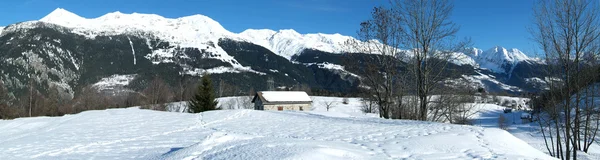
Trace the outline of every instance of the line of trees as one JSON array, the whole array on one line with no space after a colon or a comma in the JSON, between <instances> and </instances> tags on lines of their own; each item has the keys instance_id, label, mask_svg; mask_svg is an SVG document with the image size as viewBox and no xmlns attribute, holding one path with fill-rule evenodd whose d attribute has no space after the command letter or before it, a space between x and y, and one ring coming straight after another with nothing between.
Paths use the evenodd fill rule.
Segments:
<instances>
[{"instance_id":1,"label":"line of trees","mask_svg":"<svg viewBox=\"0 0 600 160\"><path fill-rule=\"evenodd\" d=\"M369 112L377 111L382 118L423 120L424 121L449 121L453 123L463 123L471 112L455 111L471 109L463 103L471 101L471 89L467 86L453 85L458 88L449 91L445 84L448 82L447 75L460 75L449 67L449 63L463 58L454 53L466 48L469 40L461 41L454 37L459 28L449 19L453 6L448 0L392 0L388 6L374 8L370 19L360 24L361 28L358 32L359 41L348 42L358 53L368 53L382 55L373 57L364 57L359 54L348 53L346 65L362 75L360 87L364 89L362 96L366 103L364 110ZM599 81L600 28L600 2L592 0L538 0L534 9L534 25L531 29L533 37L542 49L548 65L547 71L550 76L548 82L550 91L538 96L532 101L538 111L543 111L538 116L538 121L546 141L548 151L552 156L563 159L576 159L578 151L586 152L595 141L600 124L600 113L591 94L600 93L600 87L590 85ZM380 43L368 43L375 41ZM373 103L377 108L373 108Z\"/></svg>"},{"instance_id":2,"label":"line of trees","mask_svg":"<svg viewBox=\"0 0 600 160\"><path fill-rule=\"evenodd\" d=\"M114 93L107 93L100 91L95 87L90 85L82 88L72 97L56 86L52 86L47 90L47 94L45 95L38 91L35 82L31 81L27 87L26 93L21 96L16 98L10 93L0 80L0 119L12 119L22 117L51 116L61 116L67 114L75 114L83 111L92 110L100 110L112 108L119 108L135 106L139 106L143 109L148 109L164 111L168 109L166 104L170 102L181 101L188 101L198 97L199 92L211 92L211 99L215 99L211 83L207 83L211 90L206 89L206 81L208 77L203 78L202 85L198 85L198 82L190 78L189 80L182 80L183 84L173 87L169 85L159 76L155 76L152 80L147 83L145 88L139 92L129 91ZM202 89L201 91L196 89Z\"/></svg>"},{"instance_id":3,"label":"line of trees","mask_svg":"<svg viewBox=\"0 0 600 160\"><path fill-rule=\"evenodd\" d=\"M26 93L22 96L18 98L14 98L7 90L5 86L0 81L0 119L12 119L22 117L49 116L61 116L67 114L73 114L88 110L93 110L110 108L125 107L125 98L120 97L106 96L98 93L96 89L92 87L86 87L82 89L79 94L72 98L67 94L63 92L56 86L52 86L47 90L48 94L44 95L34 88L35 83L30 82Z\"/></svg>"},{"instance_id":4,"label":"line of trees","mask_svg":"<svg viewBox=\"0 0 600 160\"><path fill-rule=\"evenodd\" d=\"M531 29L533 37L543 51L548 65L547 72L552 76L553 80L548 81L550 90L534 98L533 103L541 113L537 117L542 133L545 139L547 149L550 155L562 159L578 159L578 152L588 152L591 145L595 142L600 123L600 114L593 98L600 92L600 88L596 86L589 85L598 82L598 56L600 52L600 2L595 0L538 0L534 9L534 25Z\"/></svg>"},{"instance_id":5,"label":"line of trees","mask_svg":"<svg viewBox=\"0 0 600 160\"><path fill-rule=\"evenodd\" d=\"M449 0L393 0L385 7L374 7L370 19L361 23L358 33L359 41L351 41L347 43L360 53L376 54L381 56L365 57L358 54L347 53L346 66L357 72L361 76L361 86L364 90L362 96L364 100L376 105L381 118L406 119L429 121L442 121L459 122L454 115L450 116L457 108L448 109L446 106L462 107L462 98L449 97L445 94L454 94L458 92L450 92L446 84L448 75L459 75L458 70L449 69L449 63L463 58L454 53L464 50L468 45L470 40L457 40L456 34L460 28L449 19L454 5ZM466 97L473 96L471 89L468 85L452 87L452 91L463 90ZM367 106L366 111L375 111ZM369 43L377 40L380 43ZM449 105L455 103L460 105Z\"/></svg>"}]
</instances>

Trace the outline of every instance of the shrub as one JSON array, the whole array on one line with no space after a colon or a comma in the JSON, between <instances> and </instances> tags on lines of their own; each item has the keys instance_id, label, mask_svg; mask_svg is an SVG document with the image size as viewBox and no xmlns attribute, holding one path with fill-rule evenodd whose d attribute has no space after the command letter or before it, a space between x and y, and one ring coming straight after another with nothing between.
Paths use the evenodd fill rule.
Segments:
<instances>
[{"instance_id":1,"label":"shrub","mask_svg":"<svg viewBox=\"0 0 600 160\"><path fill-rule=\"evenodd\" d=\"M343 104L349 104L349 99L347 98L343 98L342 101Z\"/></svg>"}]
</instances>

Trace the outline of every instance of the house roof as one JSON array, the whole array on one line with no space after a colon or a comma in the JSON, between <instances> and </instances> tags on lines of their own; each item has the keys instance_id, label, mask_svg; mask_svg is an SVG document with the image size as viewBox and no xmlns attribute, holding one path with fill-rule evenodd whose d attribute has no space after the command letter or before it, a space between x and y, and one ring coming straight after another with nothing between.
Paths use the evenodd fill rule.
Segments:
<instances>
[{"instance_id":1,"label":"house roof","mask_svg":"<svg viewBox=\"0 0 600 160\"><path fill-rule=\"evenodd\" d=\"M256 97L258 97L265 102L269 103L280 102L288 102L286 103L293 102L312 102L312 100L305 91L261 91L256 93L255 99L253 99L253 103L255 101Z\"/></svg>"}]
</instances>

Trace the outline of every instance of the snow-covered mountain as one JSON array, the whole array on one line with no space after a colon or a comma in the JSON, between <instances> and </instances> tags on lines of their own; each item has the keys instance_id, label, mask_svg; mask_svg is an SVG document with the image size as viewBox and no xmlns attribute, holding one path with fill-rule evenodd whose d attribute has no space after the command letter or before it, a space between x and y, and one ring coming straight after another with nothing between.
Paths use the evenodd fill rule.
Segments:
<instances>
[{"instance_id":1,"label":"snow-covered mountain","mask_svg":"<svg viewBox=\"0 0 600 160\"><path fill-rule=\"evenodd\" d=\"M195 15L178 18L167 18L154 14L112 12L96 18L85 18L64 9L58 8L40 20L24 22L10 25L0 30L0 72L5 74L0 79L14 89L23 89L29 76L33 74L39 78L35 79L43 87L59 86L70 93L75 92L76 88L99 83L105 78L134 75L128 84L142 86L151 76L159 73L177 84L173 77L197 76L203 74L214 74L216 78L229 80L231 84L238 84L248 88L260 89L266 87L263 83L269 77L277 79L279 86L296 86L300 83L309 85L316 88L349 92L347 88L355 87L360 76L343 68L341 53L364 53L359 46L366 46L366 42L361 42L352 37L339 34L302 34L290 29L276 31L267 29L249 29L239 33L230 32L213 19L202 15ZM450 61L457 66L473 66L461 68L474 76L495 78L488 85L508 85L502 88L518 88L524 86L525 78L546 78L535 74L524 75L516 72L518 79L512 78L515 72L539 63L516 49L506 49L499 46L485 51L476 48L463 53L454 53L462 59ZM367 43L381 45L376 40ZM348 45L348 43L356 43L362 45ZM482 82L483 88L487 84Z\"/></svg>"},{"instance_id":2,"label":"snow-covered mountain","mask_svg":"<svg viewBox=\"0 0 600 160\"><path fill-rule=\"evenodd\" d=\"M276 31L265 29L260 30L248 29L239 34L239 38L265 47L287 59L291 59L291 57L300 53L305 49L314 49L331 53L356 52L357 50L345 44L348 42L358 42L355 38L338 34L325 34L321 33L311 34L301 34L291 29Z\"/></svg>"},{"instance_id":3,"label":"snow-covered mountain","mask_svg":"<svg viewBox=\"0 0 600 160\"><path fill-rule=\"evenodd\" d=\"M476 64L479 68L489 70L494 72L501 73L510 74L511 70L515 66L519 63L543 63L535 58L530 58L524 53L518 49L514 48L510 49L507 49L501 46L496 46L485 51L478 48L473 48L465 52L467 55L476 62Z\"/></svg>"},{"instance_id":4,"label":"snow-covered mountain","mask_svg":"<svg viewBox=\"0 0 600 160\"><path fill-rule=\"evenodd\" d=\"M547 87L545 81L532 81L532 79L546 79L545 74L540 68L540 66L544 66L545 62L538 58L534 57L530 57L518 49L514 48L508 49L501 46L496 46L484 51L484 50L477 48L471 48L465 51L464 52L466 58L462 61L472 61L472 66L478 71L473 75L465 75L466 79L481 85L492 90L501 90L517 92L529 91L533 88L544 89Z\"/></svg>"},{"instance_id":5,"label":"snow-covered mountain","mask_svg":"<svg viewBox=\"0 0 600 160\"><path fill-rule=\"evenodd\" d=\"M347 45L348 41L357 42L355 38L338 34L326 34L322 33L308 34L301 34L292 29L288 29L276 31L267 29L249 29L239 33L233 33L227 30L216 21L208 17L201 15L196 15L172 19L153 14L142 14L138 13L126 14L119 12L109 13L100 17L90 19L81 17L62 8L58 8L38 21L50 23L72 28L78 33L86 36L92 38L99 35L134 34L142 32L150 33L162 39L182 47L210 48L213 53L224 56L224 61L235 60L230 57L218 46L213 47L207 44L217 42L221 38L228 38L236 40L241 40L262 46L279 55L289 60L294 56L306 49L313 49L331 53L358 52L355 48ZM477 48L473 48L471 53L464 53L468 55L460 58L462 59L454 63L459 64L466 64L473 65L499 73L511 73L504 68L523 62L534 62L535 60L529 57L516 48L508 49L498 46L484 51Z\"/></svg>"},{"instance_id":6,"label":"snow-covered mountain","mask_svg":"<svg viewBox=\"0 0 600 160\"><path fill-rule=\"evenodd\" d=\"M355 50L344 45L348 40L356 40L349 36L345 36L338 34L325 34L321 33L311 34L301 34L291 29L277 31L265 29L249 29L238 34L228 31L216 21L203 15L195 15L172 19L153 14L142 14L138 13L126 14L119 12L109 13L100 17L90 19L81 17L62 8L58 8L38 21L56 24L75 29L77 33L93 38L98 35L109 35L138 33L141 32L150 33L162 39L182 47L189 47L208 48L215 53L226 57L225 61L232 60L219 46L213 47L207 44L217 42L221 38L227 38L246 41L262 46L283 57L290 59L292 56L301 52L305 49L315 49L333 53L349 52Z\"/></svg>"}]
</instances>

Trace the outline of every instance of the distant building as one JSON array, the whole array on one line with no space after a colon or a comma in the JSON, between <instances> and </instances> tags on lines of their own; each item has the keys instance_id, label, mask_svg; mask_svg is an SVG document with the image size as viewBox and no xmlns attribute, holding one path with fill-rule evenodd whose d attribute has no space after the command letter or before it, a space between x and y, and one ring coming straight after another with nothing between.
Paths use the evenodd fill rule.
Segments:
<instances>
[{"instance_id":1,"label":"distant building","mask_svg":"<svg viewBox=\"0 0 600 160\"><path fill-rule=\"evenodd\" d=\"M306 92L302 91L261 91L256 93L252 101L254 105L255 110L271 110L280 111L287 110L304 111L311 110L312 103L311 99Z\"/></svg>"}]
</instances>

